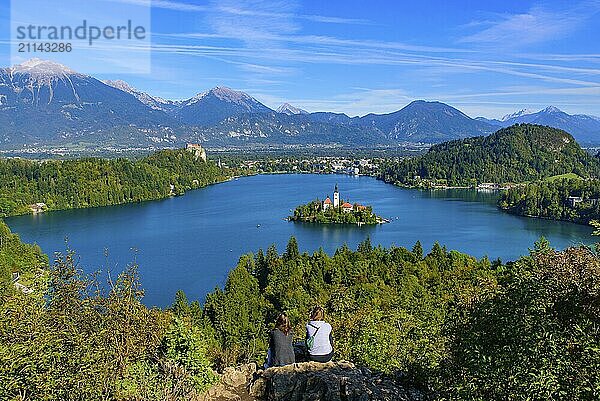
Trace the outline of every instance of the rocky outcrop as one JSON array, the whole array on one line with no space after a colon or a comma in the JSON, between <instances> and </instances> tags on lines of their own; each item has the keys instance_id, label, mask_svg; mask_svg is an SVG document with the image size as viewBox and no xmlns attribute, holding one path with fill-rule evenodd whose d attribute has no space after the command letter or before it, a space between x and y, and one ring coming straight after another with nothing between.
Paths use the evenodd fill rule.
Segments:
<instances>
[{"instance_id":1,"label":"rocky outcrop","mask_svg":"<svg viewBox=\"0 0 600 401\"><path fill-rule=\"evenodd\" d=\"M257 370L255 364L245 365L235 368L228 368L222 373L220 383L209 390L205 395L205 401L252 401L257 400L272 401L425 401L429 398L421 391L414 387L401 383L393 378L372 372L365 368L359 368L348 361L323 363L309 362L262 370Z\"/></svg>"},{"instance_id":2,"label":"rocky outcrop","mask_svg":"<svg viewBox=\"0 0 600 401\"><path fill-rule=\"evenodd\" d=\"M349 362L331 362L327 363L307 362L276 368L272 368L257 373L256 378L250 386L250 394L258 398L268 401L311 401L315 400L328 401L414 401L427 399L423 393L414 388L402 385L391 378L378 374L374 374L366 368L358 368Z\"/></svg>"},{"instance_id":3,"label":"rocky outcrop","mask_svg":"<svg viewBox=\"0 0 600 401\"><path fill-rule=\"evenodd\" d=\"M252 363L235 367L227 367L220 376L220 382L208 389L202 397L200 401L254 401L259 399L249 394L250 383L257 374L257 368L256 364Z\"/></svg>"}]
</instances>

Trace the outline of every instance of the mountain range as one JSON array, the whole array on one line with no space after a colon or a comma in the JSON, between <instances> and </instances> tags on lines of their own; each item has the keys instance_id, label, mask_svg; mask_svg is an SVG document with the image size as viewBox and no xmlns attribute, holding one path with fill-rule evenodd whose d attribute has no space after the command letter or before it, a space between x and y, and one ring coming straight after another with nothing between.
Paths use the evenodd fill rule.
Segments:
<instances>
[{"instance_id":1,"label":"mountain range","mask_svg":"<svg viewBox=\"0 0 600 401\"><path fill-rule=\"evenodd\" d=\"M342 113L320 112L310 113L286 102L275 111L246 93L223 87L217 87L182 101L166 100L141 91L122 81L102 81L51 61L33 59L19 65L0 69L0 147L7 148L22 146L53 146L75 144L94 147L115 146L125 147L146 146L165 147L178 146L186 142L200 142L208 146L323 145L362 146L385 145L389 146L407 143L437 143L449 140L490 134L499 128L522 122L548 125L566 130L583 144L600 143L600 120L596 117L581 115L570 115L552 107L536 112L524 110L499 120L472 118L455 108L441 102L414 101L396 112L385 114L370 114L360 117L350 117Z\"/></svg>"},{"instance_id":2,"label":"mountain range","mask_svg":"<svg viewBox=\"0 0 600 401\"><path fill-rule=\"evenodd\" d=\"M475 119L499 127L507 127L515 124L524 123L543 125L561 129L570 133L580 144L589 145L596 145L600 143L600 118L592 116L580 114L571 115L553 106L549 106L539 111L524 109L514 113L506 115L499 120L482 118L480 117Z\"/></svg>"}]
</instances>

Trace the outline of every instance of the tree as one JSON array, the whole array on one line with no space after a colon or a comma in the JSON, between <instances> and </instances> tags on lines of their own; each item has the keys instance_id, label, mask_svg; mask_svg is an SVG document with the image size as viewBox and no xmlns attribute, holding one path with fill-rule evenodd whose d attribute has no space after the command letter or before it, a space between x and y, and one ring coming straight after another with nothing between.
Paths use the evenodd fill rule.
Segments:
<instances>
[{"instance_id":1,"label":"tree","mask_svg":"<svg viewBox=\"0 0 600 401\"><path fill-rule=\"evenodd\" d=\"M296 238L294 236L290 237L290 238L286 247L286 250L284 254L284 258L287 260L292 260L296 259L299 255L298 243L297 242Z\"/></svg>"},{"instance_id":2,"label":"tree","mask_svg":"<svg viewBox=\"0 0 600 401\"><path fill-rule=\"evenodd\" d=\"M360 253L366 254L370 253L373 249L370 238L368 235L367 238L361 242L358 246L357 251Z\"/></svg>"},{"instance_id":3,"label":"tree","mask_svg":"<svg viewBox=\"0 0 600 401\"><path fill-rule=\"evenodd\" d=\"M412 250L412 252L418 260L422 260L423 258L423 249L421 244L420 241L417 240L417 241L413 247Z\"/></svg>"},{"instance_id":4,"label":"tree","mask_svg":"<svg viewBox=\"0 0 600 401\"><path fill-rule=\"evenodd\" d=\"M160 349L166 359L166 363L183 368L186 373L183 386L175 382L176 385L172 392L176 393L178 388L193 389L197 393L202 393L211 385L219 379L210 367L210 363L206 355L206 341L203 339L202 334L198 329L191 326L178 317L176 317L165 334ZM191 391L184 390L182 396L186 398L192 396Z\"/></svg>"},{"instance_id":5,"label":"tree","mask_svg":"<svg viewBox=\"0 0 600 401\"><path fill-rule=\"evenodd\" d=\"M175 299L171 309L175 315L175 316L180 317L186 317L190 316L191 312L190 305L186 295L183 290L178 290L175 295Z\"/></svg>"},{"instance_id":6,"label":"tree","mask_svg":"<svg viewBox=\"0 0 600 401\"><path fill-rule=\"evenodd\" d=\"M215 329L217 337L224 352L222 356L225 366L234 362L251 360L266 351L266 330L264 324L267 304L263 297L258 284L258 280L249 273L245 266L246 259L251 258L249 255L241 258L237 267L231 271L226 282L224 291L217 291L208 295L204 309L205 316L209 319Z\"/></svg>"},{"instance_id":7,"label":"tree","mask_svg":"<svg viewBox=\"0 0 600 401\"><path fill-rule=\"evenodd\" d=\"M456 339L452 348L451 368L448 372L450 394L448 398L470 400L490 400L523 399L535 400L564 399L592 400L600 398L600 380L596 372L600 369L600 297L600 262L592 252L584 247L572 248L559 252L545 248L533 250L530 257L522 258L513 265L499 290L490 293L470 306L465 316L457 319L453 331Z\"/></svg>"}]
</instances>

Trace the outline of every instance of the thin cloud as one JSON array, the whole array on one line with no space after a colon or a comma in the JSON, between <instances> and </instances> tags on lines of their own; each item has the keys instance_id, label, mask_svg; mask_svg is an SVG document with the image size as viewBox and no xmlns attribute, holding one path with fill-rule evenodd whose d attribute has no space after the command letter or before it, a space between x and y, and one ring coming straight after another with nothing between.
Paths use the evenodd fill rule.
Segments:
<instances>
[{"instance_id":1,"label":"thin cloud","mask_svg":"<svg viewBox=\"0 0 600 401\"><path fill-rule=\"evenodd\" d=\"M346 18L332 16L328 16L305 14L276 12L270 11L259 11L247 8L241 8L234 6L218 6L217 9L222 12L237 15L243 15L255 17L283 18L296 19L300 19L323 23L340 24L371 25L374 23L364 19ZM291 3L286 2L288 9Z\"/></svg>"},{"instance_id":2,"label":"thin cloud","mask_svg":"<svg viewBox=\"0 0 600 401\"><path fill-rule=\"evenodd\" d=\"M181 2L166 0L103 0L109 2L135 5L144 6L150 6L154 8L158 8L170 10L174 11L195 12L204 12L209 10L209 8L205 6L192 4Z\"/></svg>"},{"instance_id":3,"label":"thin cloud","mask_svg":"<svg viewBox=\"0 0 600 401\"><path fill-rule=\"evenodd\" d=\"M594 0L580 3L567 9L553 10L538 6L532 8L526 13L499 15L496 20L473 21L464 28L481 27L485 28L459 39L459 43L490 45L498 46L502 48L517 48L565 37L584 24L594 15L600 11L600 1Z\"/></svg>"},{"instance_id":4,"label":"thin cloud","mask_svg":"<svg viewBox=\"0 0 600 401\"><path fill-rule=\"evenodd\" d=\"M400 50L414 52L437 53L473 53L473 50L453 47L440 47L420 45L414 45L398 42L352 39L343 39L329 36L317 35L283 35L277 32L270 33L258 31L253 37L257 39L274 42L285 42L291 44L295 44L317 46L329 46L344 47L352 50L358 47L365 48L381 49ZM200 32L178 33L169 34L167 33L157 33L156 36L195 39L208 39L212 38L229 39L238 39L242 37L243 32L234 31L235 33L226 34L206 33Z\"/></svg>"},{"instance_id":5,"label":"thin cloud","mask_svg":"<svg viewBox=\"0 0 600 401\"><path fill-rule=\"evenodd\" d=\"M599 70L571 67L566 67L526 63L495 61L481 61L440 57L431 57L415 54L411 55L360 49L324 52L307 49L270 48L255 49L243 47L206 46L154 44L151 50L158 52L227 57L260 60L264 62L274 62L283 60L299 63L324 63L350 65L419 65L424 68L431 67L446 67L445 73L454 71L462 73L468 72L487 71L496 73L540 80L550 82L584 86L597 85L597 82L573 78L571 74L575 72L586 75L598 75ZM559 72L570 73L566 76L558 76L540 73L543 69Z\"/></svg>"},{"instance_id":6,"label":"thin cloud","mask_svg":"<svg viewBox=\"0 0 600 401\"><path fill-rule=\"evenodd\" d=\"M292 19L306 20L320 23L331 24L368 25L374 25L371 21L363 19L307 14L285 13L273 11L269 12L254 10L251 8L242 8L234 6L220 6L217 3L212 6L197 5L179 1L163 0L105 0L105 1L145 6L151 5L154 8L166 9L168 10L190 12L212 12L216 11L227 14L236 15L244 15L254 17L293 18Z\"/></svg>"}]
</instances>

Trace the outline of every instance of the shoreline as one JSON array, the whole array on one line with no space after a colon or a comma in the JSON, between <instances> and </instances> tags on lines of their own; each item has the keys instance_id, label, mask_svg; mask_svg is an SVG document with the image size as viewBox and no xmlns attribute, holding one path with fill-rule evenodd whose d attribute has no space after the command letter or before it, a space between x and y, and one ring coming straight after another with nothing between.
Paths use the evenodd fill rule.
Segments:
<instances>
[{"instance_id":1,"label":"shoreline","mask_svg":"<svg viewBox=\"0 0 600 401\"><path fill-rule=\"evenodd\" d=\"M293 219L288 216L282 220L289 222L298 223L305 223L321 225L356 225L360 227L363 226L376 226L391 223L391 219L380 218L381 220L374 223L357 222L353 223L335 222L323 222L309 221L302 219Z\"/></svg>"},{"instance_id":2,"label":"shoreline","mask_svg":"<svg viewBox=\"0 0 600 401\"><path fill-rule=\"evenodd\" d=\"M338 175L350 177L369 177L382 182L388 185L392 185L403 189L416 190L426 190L433 191L459 189L471 190L477 192L499 192L507 189L505 188L491 189L466 186L427 187L406 185L398 182L393 183L388 181L383 180L376 176L367 174L359 174L355 175L339 173L329 173L307 172L294 171L292 172L255 172L247 174L240 174L229 177L223 180L208 184L201 187L191 189L181 194L168 194L167 196L139 201L125 202L107 205L52 209L37 213L30 212L19 214L13 214L6 216L0 216L0 220L5 220L12 217L29 216L42 216L48 213L71 210L81 210L117 206L123 206L163 200L184 196L187 192L201 190L210 186L217 185L233 181L237 179L242 178L264 175L306 175L310 174L321 175ZM497 208L506 213L516 216L553 221L565 222L575 224L582 226L587 226L590 224L571 220L559 219L544 216L526 215L515 213L496 205ZM373 226L391 223L390 219L380 218L384 221L370 224L364 223L337 223L333 222L321 223L305 221L298 221L304 223L325 224L348 225L361 225ZM284 220L293 221L287 218Z\"/></svg>"}]
</instances>

